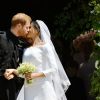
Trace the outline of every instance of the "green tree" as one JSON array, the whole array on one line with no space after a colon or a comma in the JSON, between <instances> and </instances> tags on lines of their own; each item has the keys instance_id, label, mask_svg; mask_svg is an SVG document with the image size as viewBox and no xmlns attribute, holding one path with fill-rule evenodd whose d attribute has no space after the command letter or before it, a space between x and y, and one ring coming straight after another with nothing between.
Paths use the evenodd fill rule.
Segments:
<instances>
[{"instance_id":1,"label":"green tree","mask_svg":"<svg viewBox=\"0 0 100 100\"><path fill-rule=\"evenodd\" d=\"M89 6L89 0L85 1L86 0L73 0L65 2L65 7L64 7L62 12L56 16L55 23L54 21L55 33L55 37L63 37L66 41L70 41L69 42L73 40L73 38L74 38L83 32L90 29L91 27L90 11L93 10L93 7Z\"/></svg>"}]
</instances>

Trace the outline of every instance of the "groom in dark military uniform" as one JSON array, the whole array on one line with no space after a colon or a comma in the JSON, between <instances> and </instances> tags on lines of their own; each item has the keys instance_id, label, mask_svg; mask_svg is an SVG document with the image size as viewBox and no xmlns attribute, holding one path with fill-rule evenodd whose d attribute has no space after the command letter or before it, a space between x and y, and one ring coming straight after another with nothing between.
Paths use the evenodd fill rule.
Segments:
<instances>
[{"instance_id":1,"label":"groom in dark military uniform","mask_svg":"<svg viewBox=\"0 0 100 100\"><path fill-rule=\"evenodd\" d=\"M30 30L31 24L31 20L30 16L26 15L28 14L21 13L19 13L17 14L12 17L11 24L11 30L7 32L1 32L0 39L0 100L16 100L16 98L23 84L24 79L20 78L19 78L15 75L13 75L7 76L7 74L6 70L10 68L15 69L18 67L19 63L21 63L22 56L24 48L28 46L28 44L24 41L22 41L26 39L25 38L29 32ZM14 78L10 80L10 78L12 78L13 76Z\"/></svg>"}]
</instances>

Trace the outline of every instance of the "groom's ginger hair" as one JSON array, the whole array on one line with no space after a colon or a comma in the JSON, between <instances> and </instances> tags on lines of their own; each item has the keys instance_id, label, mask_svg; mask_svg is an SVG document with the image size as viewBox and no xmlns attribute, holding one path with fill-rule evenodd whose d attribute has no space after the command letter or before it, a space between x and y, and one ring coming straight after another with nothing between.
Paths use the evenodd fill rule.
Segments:
<instances>
[{"instance_id":1,"label":"groom's ginger hair","mask_svg":"<svg viewBox=\"0 0 100 100\"><path fill-rule=\"evenodd\" d=\"M24 26L26 23L28 19L31 23L32 20L30 16L24 13L18 13L16 14L12 17L11 23L11 27L15 27L16 25L20 23L20 24Z\"/></svg>"}]
</instances>

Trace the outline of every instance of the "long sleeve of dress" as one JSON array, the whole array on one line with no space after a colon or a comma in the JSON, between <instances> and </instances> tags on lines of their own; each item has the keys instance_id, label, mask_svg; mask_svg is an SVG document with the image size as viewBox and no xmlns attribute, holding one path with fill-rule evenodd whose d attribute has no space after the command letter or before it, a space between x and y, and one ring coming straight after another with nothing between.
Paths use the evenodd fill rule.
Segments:
<instances>
[{"instance_id":1,"label":"long sleeve of dress","mask_svg":"<svg viewBox=\"0 0 100 100\"><path fill-rule=\"evenodd\" d=\"M57 51L54 51L54 48L50 48L48 43L47 52L47 60L49 63L48 64L49 68L48 69L43 71L43 72L45 75L46 76L50 75L51 73L53 80L54 82L55 80L55 88L57 85L58 87L60 83L65 92L67 90L71 83L70 82L65 71L64 70L64 69L61 63L59 58L55 52ZM57 90L58 92L58 89Z\"/></svg>"},{"instance_id":2,"label":"long sleeve of dress","mask_svg":"<svg viewBox=\"0 0 100 100\"><path fill-rule=\"evenodd\" d=\"M45 49L46 49L46 55L47 59L46 60L48 64L47 68L48 67L49 68L43 71L43 73L46 75L44 76L48 76L49 75L57 72L57 64L55 59L53 50L50 48L49 49L49 44L48 44ZM46 63L46 62L45 61L45 63Z\"/></svg>"}]
</instances>

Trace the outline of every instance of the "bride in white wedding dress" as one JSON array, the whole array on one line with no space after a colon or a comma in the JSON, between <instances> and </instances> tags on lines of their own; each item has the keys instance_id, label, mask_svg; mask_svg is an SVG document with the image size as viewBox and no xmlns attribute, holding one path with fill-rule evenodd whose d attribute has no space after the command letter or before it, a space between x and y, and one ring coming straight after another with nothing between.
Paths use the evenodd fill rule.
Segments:
<instances>
[{"instance_id":1,"label":"bride in white wedding dress","mask_svg":"<svg viewBox=\"0 0 100 100\"><path fill-rule=\"evenodd\" d=\"M25 82L20 92L19 93L17 100L67 100L65 93L69 86L70 86L70 82L67 76L61 63L57 54L50 38L50 33L48 29L48 28L43 21L39 20L35 21L37 22L33 22L33 26L32 31L29 35L27 41L31 43L31 46L26 49L25 50L23 56L23 62L27 62L31 63L36 66L36 72L29 74L26 75L26 78L29 79L33 79L33 80L32 84L28 85Z\"/></svg>"}]
</instances>

